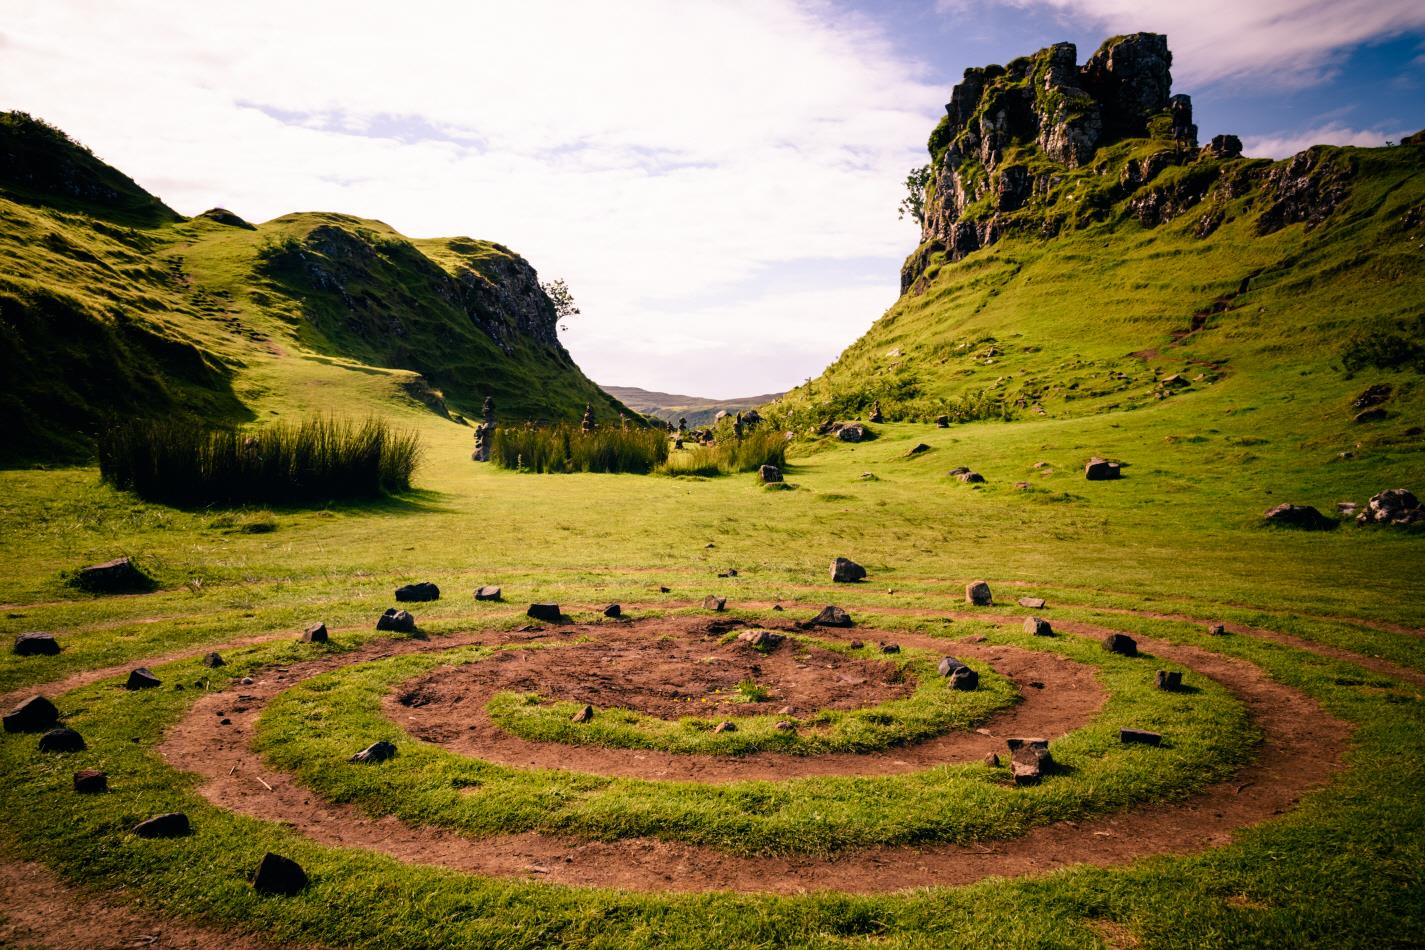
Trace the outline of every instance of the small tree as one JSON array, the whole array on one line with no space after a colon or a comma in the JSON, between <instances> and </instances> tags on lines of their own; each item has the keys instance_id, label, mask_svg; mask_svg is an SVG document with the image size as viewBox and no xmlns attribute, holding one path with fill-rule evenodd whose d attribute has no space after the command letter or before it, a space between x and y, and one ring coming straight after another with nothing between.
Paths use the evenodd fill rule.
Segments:
<instances>
[{"instance_id":1,"label":"small tree","mask_svg":"<svg viewBox=\"0 0 1425 950\"><path fill-rule=\"evenodd\" d=\"M541 288L554 306L556 316L560 321L560 331L567 330L567 325L563 321L582 312L576 304L565 280L561 278L546 282L541 282Z\"/></svg>"},{"instance_id":2,"label":"small tree","mask_svg":"<svg viewBox=\"0 0 1425 950\"><path fill-rule=\"evenodd\" d=\"M910 170L905 181L907 193L898 207L898 218L902 219L908 214L919 224L924 225L924 209L925 191L931 176L929 164Z\"/></svg>"}]
</instances>

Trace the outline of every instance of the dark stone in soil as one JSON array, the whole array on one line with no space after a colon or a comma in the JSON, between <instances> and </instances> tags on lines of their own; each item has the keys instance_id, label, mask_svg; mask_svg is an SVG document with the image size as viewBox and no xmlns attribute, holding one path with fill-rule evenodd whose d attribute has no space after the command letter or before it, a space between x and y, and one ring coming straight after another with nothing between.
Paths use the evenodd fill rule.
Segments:
<instances>
[{"instance_id":1,"label":"dark stone in soil","mask_svg":"<svg viewBox=\"0 0 1425 950\"><path fill-rule=\"evenodd\" d=\"M736 639L754 648L769 651L776 649L784 641L785 637L779 634L764 630L751 630L740 633Z\"/></svg>"},{"instance_id":2,"label":"dark stone in soil","mask_svg":"<svg viewBox=\"0 0 1425 950\"><path fill-rule=\"evenodd\" d=\"M938 666L939 675L943 677L949 677L958 670L967 668L966 664L954 657L946 656L940 662Z\"/></svg>"},{"instance_id":3,"label":"dark stone in soil","mask_svg":"<svg viewBox=\"0 0 1425 950\"><path fill-rule=\"evenodd\" d=\"M170 838L186 836L192 832L188 817L182 813L167 813L148 819L134 826L133 833L143 838Z\"/></svg>"},{"instance_id":4,"label":"dark stone in soil","mask_svg":"<svg viewBox=\"0 0 1425 950\"><path fill-rule=\"evenodd\" d=\"M81 735L72 729L62 727L49 730L40 737L38 747L41 752L74 752L86 750L87 746Z\"/></svg>"},{"instance_id":5,"label":"dark stone in soil","mask_svg":"<svg viewBox=\"0 0 1425 950\"><path fill-rule=\"evenodd\" d=\"M993 604L992 592L986 581L976 581L966 586L965 595L967 603L976 606L988 606Z\"/></svg>"},{"instance_id":6,"label":"dark stone in soil","mask_svg":"<svg viewBox=\"0 0 1425 950\"><path fill-rule=\"evenodd\" d=\"M1001 760L997 753L989 752L984 758L984 763L991 768L999 768L1001 765Z\"/></svg>"},{"instance_id":7,"label":"dark stone in soil","mask_svg":"<svg viewBox=\"0 0 1425 950\"><path fill-rule=\"evenodd\" d=\"M585 705L571 717L571 721L577 723L586 723L592 720L594 716L594 711L592 705Z\"/></svg>"},{"instance_id":8,"label":"dark stone in soil","mask_svg":"<svg viewBox=\"0 0 1425 950\"><path fill-rule=\"evenodd\" d=\"M1035 738L1010 738L1006 740L1011 754L1011 770L1016 785L1026 785L1037 784L1053 763L1047 739Z\"/></svg>"},{"instance_id":9,"label":"dark stone in soil","mask_svg":"<svg viewBox=\"0 0 1425 950\"><path fill-rule=\"evenodd\" d=\"M732 732L737 730L736 724L730 721L724 721L719 723L714 730L715 733L723 733Z\"/></svg>"},{"instance_id":10,"label":"dark stone in soil","mask_svg":"<svg viewBox=\"0 0 1425 950\"><path fill-rule=\"evenodd\" d=\"M898 644L881 642L879 645L880 649L883 654L898 654L901 652L901 648Z\"/></svg>"},{"instance_id":11,"label":"dark stone in soil","mask_svg":"<svg viewBox=\"0 0 1425 950\"><path fill-rule=\"evenodd\" d=\"M329 642L329 635L324 623L315 623L306 627L303 631L301 638L301 642L318 643L324 643Z\"/></svg>"},{"instance_id":12,"label":"dark stone in soil","mask_svg":"<svg viewBox=\"0 0 1425 950\"><path fill-rule=\"evenodd\" d=\"M85 567L80 570L76 580L77 586L89 591L99 593L116 593L135 592L152 590L155 585L152 579L145 574L126 556L104 563Z\"/></svg>"},{"instance_id":13,"label":"dark stone in soil","mask_svg":"<svg viewBox=\"0 0 1425 950\"><path fill-rule=\"evenodd\" d=\"M1118 463L1095 457L1085 464L1085 480L1115 480L1121 477L1120 467Z\"/></svg>"},{"instance_id":14,"label":"dark stone in soil","mask_svg":"<svg viewBox=\"0 0 1425 950\"><path fill-rule=\"evenodd\" d=\"M415 617L407 611L389 607L378 620L375 628L379 631L404 632L409 633L415 630Z\"/></svg>"},{"instance_id":15,"label":"dark stone in soil","mask_svg":"<svg viewBox=\"0 0 1425 950\"><path fill-rule=\"evenodd\" d=\"M853 583L866 579L867 571L860 565L855 562L843 557L836 557L830 566L831 580L836 583Z\"/></svg>"},{"instance_id":16,"label":"dark stone in soil","mask_svg":"<svg viewBox=\"0 0 1425 950\"><path fill-rule=\"evenodd\" d=\"M441 592L436 584L428 582L420 582L399 587L395 591L395 599L399 602L425 602L438 600Z\"/></svg>"},{"instance_id":17,"label":"dark stone in soil","mask_svg":"<svg viewBox=\"0 0 1425 950\"><path fill-rule=\"evenodd\" d=\"M300 866L294 860L269 852L263 857L252 878L252 883L255 890L263 894L293 895L301 891L308 883L308 877Z\"/></svg>"},{"instance_id":18,"label":"dark stone in soil","mask_svg":"<svg viewBox=\"0 0 1425 950\"><path fill-rule=\"evenodd\" d=\"M775 724L774 728L780 731L795 731L796 727L795 723L787 720L781 720Z\"/></svg>"},{"instance_id":19,"label":"dark stone in soil","mask_svg":"<svg viewBox=\"0 0 1425 950\"><path fill-rule=\"evenodd\" d=\"M1137 647L1134 639L1124 634L1114 633L1105 637L1103 641L1104 648L1110 652L1130 657L1137 656Z\"/></svg>"},{"instance_id":20,"label":"dark stone in soil","mask_svg":"<svg viewBox=\"0 0 1425 950\"><path fill-rule=\"evenodd\" d=\"M48 656L57 655L60 651L60 647L53 635L46 633L32 632L19 634L16 638L12 648L14 654L20 656Z\"/></svg>"},{"instance_id":21,"label":"dark stone in soil","mask_svg":"<svg viewBox=\"0 0 1425 950\"><path fill-rule=\"evenodd\" d=\"M1041 598L1027 597L1023 597L1018 600L1019 605L1028 609L1041 609L1045 608L1046 604L1045 600Z\"/></svg>"},{"instance_id":22,"label":"dark stone in soil","mask_svg":"<svg viewBox=\"0 0 1425 950\"><path fill-rule=\"evenodd\" d=\"M132 691L161 687L161 681L150 670L141 667L131 671L125 684L125 689Z\"/></svg>"},{"instance_id":23,"label":"dark stone in soil","mask_svg":"<svg viewBox=\"0 0 1425 950\"><path fill-rule=\"evenodd\" d=\"M1266 523L1275 526L1310 531L1322 531L1337 528L1337 522L1325 516L1313 506L1301 506L1283 503L1267 510L1263 516Z\"/></svg>"},{"instance_id":24,"label":"dark stone in soil","mask_svg":"<svg viewBox=\"0 0 1425 950\"><path fill-rule=\"evenodd\" d=\"M1031 617L1026 619L1023 625L1023 630L1036 636L1053 636L1053 631L1052 626L1049 621L1038 617Z\"/></svg>"},{"instance_id":25,"label":"dark stone in soil","mask_svg":"<svg viewBox=\"0 0 1425 950\"><path fill-rule=\"evenodd\" d=\"M966 471L960 473L955 476L960 482L967 484L982 484L986 483L986 479L979 473L974 471Z\"/></svg>"},{"instance_id":26,"label":"dark stone in soil","mask_svg":"<svg viewBox=\"0 0 1425 950\"><path fill-rule=\"evenodd\" d=\"M949 685L952 690L959 691L973 691L978 688L979 676L977 672L967 666L961 666L949 675Z\"/></svg>"},{"instance_id":27,"label":"dark stone in soil","mask_svg":"<svg viewBox=\"0 0 1425 950\"><path fill-rule=\"evenodd\" d=\"M842 608L834 605L827 605L811 621L812 625L841 628L848 628L852 626L853 622L848 612Z\"/></svg>"},{"instance_id":28,"label":"dark stone in soil","mask_svg":"<svg viewBox=\"0 0 1425 950\"><path fill-rule=\"evenodd\" d=\"M726 598L713 595L708 595L702 604L705 609L720 612L724 610L726 606Z\"/></svg>"},{"instance_id":29,"label":"dark stone in soil","mask_svg":"<svg viewBox=\"0 0 1425 950\"><path fill-rule=\"evenodd\" d=\"M502 596L502 591L500 587L491 585L485 585L476 589L475 594L476 601L500 601Z\"/></svg>"},{"instance_id":30,"label":"dark stone in soil","mask_svg":"<svg viewBox=\"0 0 1425 950\"><path fill-rule=\"evenodd\" d=\"M1133 728L1120 728L1120 741L1124 743L1157 746L1161 744L1162 738L1161 734L1145 730Z\"/></svg>"},{"instance_id":31,"label":"dark stone in soil","mask_svg":"<svg viewBox=\"0 0 1425 950\"><path fill-rule=\"evenodd\" d=\"M202 658L202 666L209 668L217 668L226 665L225 661L218 652L209 652Z\"/></svg>"},{"instance_id":32,"label":"dark stone in soil","mask_svg":"<svg viewBox=\"0 0 1425 950\"><path fill-rule=\"evenodd\" d=\"M1370 498L1365 508L1356 518L1359 525L1378 524L1401 526L1409 526L1425 520L1425 510L1416 496L1405 488L1396 488L1383 491Z\"/></svg>"},{"instance_id":33,"label":"dark stone in soil","mask_svg":"<svg viewBox=\"0 0 1425 950\"><path fill-rule=\"evenodd\" d=\"M532 603L527 610L527 616L533 619L549 623L559 623L562 619L562 612L558 604L550 603Z\"/></svg>"},{"instance_id":34,"label":"dark stone in soil","mask_svg":"<svg viewBox=\"0 0 1425 950\"><path fill-rule=\"evenodd\" d=\"M1180 690L1182 686L1182 675L1181 671L1160 670L1156 672L1156 685L1157 689L1165 691L1171 691Z\"/></svg>"},{"instance_id":35,"label":"dark stone in soil","mask_svg":"<svg viewBox=\"0 0 1425 950\"><path fill-rule=\"evenodd\" d=\"M106 773L98 770L86 769L75 772L73 776L73 785L75 793L86 794L97 794L107 792L108 788Z\"/></svg>"},{"instance_id":36,"label":"dark stone in soil","mask_svg":"<svg viewBox=\"0 0 1425 950\"><path fill-rule=\"evenodd\" d=\"M622 615L622 609L620 604L614 603L606 606L602 611L602 615L607 618L620 618Z\"/></svg>"},{"instance_id":37,"label":"dark stone in soil","mask_svg":"<svg viewBox=\"0 0 1425 950\"><path fill-rule=\"evenodd\" d=\"M51 728L58 722L59 716L58 710L51 701L39 694L24 701L3 717L3 728L5 732L25 732L38 731Z\"/></svg>"},{"instance_id":38,"label":"dark stone in soil","mask_svg":"<svg viewBox=\"0 0 1425 950\"><path fill-rule=\"evenodd\" d=\"M395 745L385 740L381 740L376 742L352 756L349 761L353 763L377 763L385 761L395 756L397 750Z\"/></svg>"},{"instance_id":39,"label":"dark stone in soil","mask_svg":"<svg viewBox=\"0 0 1425 950\"><path fill-rule=\"evenodd\" d=\"M664 586L659 586L659 592L665 594L672 592L670 587Z\"/></svg>"},{"instance_id":40,"label":"dark stone in soil","mask_svg":"<svg viewBox=\"0 0 1425 950\"><path fill-rule=\"evenodd\" d=\"M864 643L860 640L852 640L849 644L849 648L858 650L864 648Z\"/></svg>"}]
</instances>

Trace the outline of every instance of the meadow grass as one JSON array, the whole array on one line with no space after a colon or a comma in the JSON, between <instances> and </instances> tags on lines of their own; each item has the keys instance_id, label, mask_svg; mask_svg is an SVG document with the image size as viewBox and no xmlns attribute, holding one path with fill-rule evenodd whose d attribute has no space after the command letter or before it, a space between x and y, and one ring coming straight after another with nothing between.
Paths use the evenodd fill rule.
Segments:
<instances>
[{"instance_id":1,"label":"meadow grass","mask_svg":"<svg viewBox=\"0 0 1425 950\"><path fill-rule=\"evenodd\" d=\"M787 442L782 431L763 428L745 434L739 439L733 437L728 426L722 437L712 445L694 444L679 450L673 450L660 468L659 473L676 476L697 476L708 477L756 471L763 465L772 465L780 469L786 466Z\"/></svg>"},{"instance_id":2,"label":"meadow grass","mask_svg":"<svg viewBox=\"0 0 1425 950\"><path fill-rule=\"evenodd\" d=\"M500 468L530 473L623 473L646 474L654 470L667 458L669 449L666 434L656 429L603 427L586 432L572 425L497 428L493 442L491 461Z\"/></svg>"}]
</instances>

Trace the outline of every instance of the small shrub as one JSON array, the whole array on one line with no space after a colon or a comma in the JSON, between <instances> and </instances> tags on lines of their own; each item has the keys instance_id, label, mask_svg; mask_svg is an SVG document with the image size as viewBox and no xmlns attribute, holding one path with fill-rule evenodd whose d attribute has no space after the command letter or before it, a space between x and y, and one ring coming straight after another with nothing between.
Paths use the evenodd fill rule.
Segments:
<instances>
[{"instance_id":1,"label":"small shrub","mask_svg":"<svg viewBox=\"0 0 1425 950\"><path fill-rule=\"evenodd\" d=\"M588 433L571 424L547 427L511 428L496 429L490 460L500 467L513 470L540 473L565 473L580 472L648 474L668 458L668 441L664 432L647 429L600 428Z\"/></svg>"}]
</instances>

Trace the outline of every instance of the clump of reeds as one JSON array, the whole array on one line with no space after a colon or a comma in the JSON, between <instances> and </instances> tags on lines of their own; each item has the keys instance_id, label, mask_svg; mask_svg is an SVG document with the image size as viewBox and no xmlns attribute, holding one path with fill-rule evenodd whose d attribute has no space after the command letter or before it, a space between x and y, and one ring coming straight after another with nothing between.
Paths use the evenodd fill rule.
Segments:
<instances>
[{"instance_id":1,"label":"clump of reeds","mask_svg":"<svg viewBox=\"0 0 1425 950\"><path fill-rule=\"evenodd\" d=\"M766 463L784 469L787 443L782 432L768 429L761 429L745 434L740 440L728 435L711 445L694 445L671 454L659 470L663 475L693 475L709 477L727 474L755 471Z\"/></svg>"},{"instance_id":2,"label":"clump of reeds","mask_svg":"<svg viewBox=\"0 0 1425 950\"><path fill-rule=\"evenodd\" d=\"M493 441L491 461L502 468L537 473L562 473L583 472L648 474L665 461L669 450L667 435L659 430L640 428L599 428L585 433L577 426L562 424L553 426L497 428Z\"/></svg>"}]
</instances>

